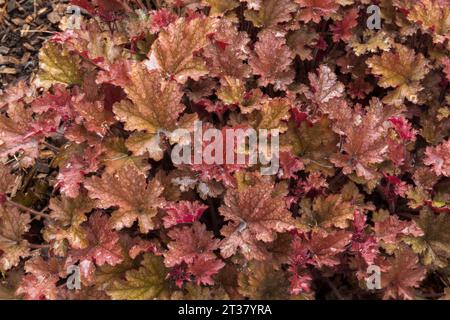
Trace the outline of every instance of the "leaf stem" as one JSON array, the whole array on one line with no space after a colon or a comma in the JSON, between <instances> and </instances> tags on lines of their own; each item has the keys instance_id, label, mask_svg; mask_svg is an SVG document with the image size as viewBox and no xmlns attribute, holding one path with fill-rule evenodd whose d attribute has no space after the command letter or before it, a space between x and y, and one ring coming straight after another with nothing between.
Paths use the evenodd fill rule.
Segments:
<instances>
[{"instance_id":1,"label":"leaf stem","mask_svg":"<svg viewBox=\"0 0 450 320\"><path fill-rule=\"evenodd\" d=\"M34 30L22 30L19 32L26 33L42 33L51 34L55 34L58 33L54 31L40 30L36 30L32 29Z\"/></svg>"},{"instance_id":2,"label":"leaf stem","mask_svg":"<svg viewBox=\"0 0 450 320\"><path fill-rule=\"evenodd\" d=\"M49 218L49 215L42 212L37 211L33 209L29 208L14 201L8 198L5 202L17 208L32 214L43 218Z\"/></svg>"},{"instance_id":3,"label":"leaf stem","mask_svg":"<svg viewBox=\"0 0 450 320\"><path fill-rule=\"evenodd\" d=\"M120 4L124 10L128 13L133 12L133 9L124 1L122 2L120 2Z\"/></svg>"},{"instance_id":4,"label":"leaf stem","mask_svg":"<svg viewBox=\"0 0 450 320\"><path fill-rule=\"evenodd\" d=\"M59 148L45 141L42 141L42 142L46 147L55 152L59 152L60 150Z\"/></svg>"},{"instance_id":5,"label":"leaf stem","mask_svg":"<svg viewBox=\"0 0 450 320\"><path fill-rule=\"evenodd\" d=\"M28 244L29 248L34 249L47 249L51 248L51 245L47 245L35 244L30 243Z\"/></svg>"}]
</instances>

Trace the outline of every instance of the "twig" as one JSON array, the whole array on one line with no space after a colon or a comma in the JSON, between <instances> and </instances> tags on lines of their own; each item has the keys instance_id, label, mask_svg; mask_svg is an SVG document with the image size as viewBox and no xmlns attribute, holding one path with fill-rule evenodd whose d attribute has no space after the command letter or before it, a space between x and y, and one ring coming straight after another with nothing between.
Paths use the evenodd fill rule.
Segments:
<instances>
[{"instance_id":1,"label":"twig","mask_svg":"<svg viewBox=\"0 0 450 320\"><path fill-rule=\"evenodd\" d=\"M45 245L33 244L29 243L28 246L32 249L47 249L51 248L51 245Z\"/></svg>"},{"instance_id":2,"label":"twig","mask_svg":"<svg viewBox=\"0 0 450 320\"><path fill-rule=\"evenodd\" d=\"M113 158L108 158L102 160L104 161L116 161L127 158L128 156L129 158L129 156L125 154L125 155L120 156Z\"/></svg>"},{"instance_id":3,"label":"twig","mask_svg":"<svg viewBox=\"0 0 450 320\"><path fill-rule=\"evenodd\" d=\"M47 147L53 151L55 152L59 152L60 150L61 149L45 141L41 142Z\"/></svg>"},{"instance_id":4,"label":"twig","mask_svg":"<svg viewBox=\"0 0 450 320\"><path fill-rule=\"evenodd\" d=\"M47 206L39 212L43 213L50 208L48 207L50 206ZM37 219L39 217L35 215L32 219L32 221ZM50 215L47 216L50 217Z\"/></svg>"},{"instance_id":5,"label":"twig","mask_svg":"<svg viewBox=\"0 0 450 320\"><path fill-rule=\"evenodd\" d=\"M124 10L128 13L133 12L133 9L125 2L120 2L120 4Z\"/></svg>"},{"instance_id":6,"label":"twig","mask_svg":"<svg viewBox=\"0 0 450 320\"><path fill-rule=\"evenodd\" d=\"M41 30L21 30L22 33L42 33L55 34L58 32L53 31Z\"/></svg>"},{"instance_id":7,"label":"twig","mask_svg":"<svg viewBox=\"0 0 450 320\"><path fill-rule=\"evenodd\" d=\"M138 5L141 10L145 11L146 9L146 8L142 1L140 0L135 0L136 4Z\"/></svg>"},{"instance_id":8,"label":"twig","mask_svg":"<svg viewBox=\"0 0 450 320\"><path fill-rule=\"evenodd\" d=\"M158 0L152 0L153 3L155 7L155 9L159 9L161 5L160 6L160 1Z\"/></svg>"},{"instance_id":9,"label":"twig","mask_svg":"<svg viewBox=\"0 0 450 320\"><path fill-rule=\"evenodd\" d=\"M450 285L450 281L448 280L446 276L444 276L441 272L437 271L436 272L436 273L438 276L441 282L447 287Z\"/></svg>"},{"instance_id":10,"label":"twig","mask_svg":"<svg viewBox=\"0 0 450 320\"><path fill-rule=\"evenodd\" d=\"M330 169L334 168L333 166L329 166L324 164L319 163L319 162L309 158L307 160L319 166L326 168L330 168Z\"/></svg>"},{"instance_id":11,"label":"twig","mask_svg":"<svg viewBox=\"0 0 450 320\"><path fill-rule=\"evenodd\" d=\"M14 201L8 198L5 202L17 208L30 213L34 215L39 216L43 218L48 218L49 216L49 215L42 212L37 211L33 209L29 208Z\"/></svg>"}]
</instances>

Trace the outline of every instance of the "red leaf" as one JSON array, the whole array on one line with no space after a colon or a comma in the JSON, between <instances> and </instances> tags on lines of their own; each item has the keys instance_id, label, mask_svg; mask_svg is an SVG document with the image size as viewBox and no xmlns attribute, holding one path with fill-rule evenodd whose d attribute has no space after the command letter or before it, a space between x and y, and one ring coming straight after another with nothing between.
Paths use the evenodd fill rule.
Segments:
<instances>
[{"instance_id":1,"label":"red leaf","mask_svg":"<svg viewBox=\"0 0 450 320\"><path fill-rule=\"evenodd\" d=\"M0 109L1 109L9 105L14 103L23 101L24 102L29 102L33 100L33 96L35 92L35 87L28 85L25 81L21 80L23 81L18 81L15 85L8 87L5 91L1 92L0 99Z\"/></svg>"},{"instance_id":2,"label":"red leaf","mask_svg":"<svg viewBox=\"0 0 450 320\"><path fill-rule=\"evenodd\" d=\"M432 170L438 175L442 175L450 178L450 138L444 142L436 147L427 147L425 153L426 157L424 160L424 164L427 165L432 166Z\"/></svg>"},{"instance_id":3,"label":"red leaf","mask_svg":"<svg viewBox=\"0 0 450 320\"><path fill-rule=\"evenodd\" d=\"M342 21L338 21L333 25L330 28L333 33L333 41L336 42L342 41L347 42L351 39L352 35L352 29L358 25L358 9L354 8L347 11L343 13L343 17Z\"/></svg>"},{"instance_id":4,"label":"red leaf","mask_svg":"<svg viewBox=\"0 0 450 320\"><path fill-rule=\"evenodd\" d=\"M71 94L69 90L65 86L61 84L55 84L53 87L53 93L47 92L41 97L33 101L32 106L34 112L41 114L46 112L50 110L54 110L66 120L73 118L73 112L70 107Z\"/></svg>"},{"instance_id":5,"label":"red leaf","mask_svg":"<svg viewBox=\"0 0 450 320\"><path fill-rule=\"evenodd\" d=\"M450 58L446 57L445 57L442 62L444 67L443 70L446 76L448 81L450 81Z\"/></svg>"},{"instance_id":6,"label":"red leaf","mask_svg":"<svg viewBox=\"0 0 450 320\"><path fill-rule=\"evenodd\" d=\"M381 275L381 286L385 289L384 298L387 299L414 299L416 296L413 289L419 285L426 275L426 268L419 264L419 258L408 246L402 246L395 254L395 258L388 259L385 271Z\"/></svg>"},{"instance_id":7,"label":"red leaf","mask_svg":"<svg viewBox=\"0 0 450 320\"><path fill-rule=\"evenodd\" d=\"M411 124L403 117L393 117L388 120L393 124L395 130L400 137L405 141L415 141L417 132L416 130L412 128Z\"/></svg>"},{"instance_id":8,"label":"red leaf","mask_svg":"<svg viewBox=\"0 0 450 320\"><path fill-rule=\"evenodd\" d=\"M95 269L94 265L101 266L107 264L113 266L123 262L123 256L121 247L119 244L119 234L111 229L108 216L103 214L100 212L96 212L90 217L86 228L89 245L86 249L72 250L66 262L66 267L80 262L81 276L88 280L92 278Z\"/></svg>"},{"instance_id":9,"label":"red leaf","mask_svg":"<svg viewBox=\"0 0 450 320\"><path fill-rule=\"evenodd\" d=\"M399 220L396 216L389 216L384 220L379 222L375 222L375 226L374 228L377 239L384 242L388 244L392 244L396 243L398 238L404 236L409 236L418 237L424 234L414 221L403 221Z\"/></svg>"},{"instance_id":10,"label":"red leaf","mask_svg":"<svg viewBox=\"0 0 450 320\"><path fill-rule=\"evenodd\" d=\"M255 45L255 51L250 57L249 62L254 74L262 76L258 81L259 86L266 86L273 83L275 90L284 90L294 81L295 73L292 67L293 55L286 43L285 39L282 37L278 37L274 31L266 31L259 36L259 40Z\"/></svg>"},{"instance_id":11,"label":"red leaf","mask_svg":"<svg viewBox=\"0 0 450 320\"><path fill-rule=\"evenodd\" d=\"M303 194L307 194L312 191L316 191L320 192L323 189L328 187L328 184L326 180L321 174L320 172L314 172L310 173L306 180L307 181L302 180L298 181L297 185L297 189L295 190L295 194L301 195Z\"/></svg>"},{"instance_id":12,"label":"red leaf","mask_svg":"<svg viewBox=\"0 0 450 320\"><path fill-rule=\"evenodd\" d=\"M254 259L263 260L267 257L266 253L258 241L269 242L275 241L276 232L284 232L294 229L294 222L290 212L285 208L285 198L281 195L274 195L274 185L261 182L255 185L247 187L243 190L229 189L225 195L224 204L219 210L221 214L229 223L222 228L221 232L225 237L221 244L221 255L227 258L233 255L239 250L249 259Z\"/></svg>"},{"instance_id":13,"label":"red leaf","mask_svg":"<svg viewBox=\"0 0 450 320\"><path fill-rule=\"evenodd\" d=\"M155 242L144 240L140 238L137 238L136 240L132 242L132 245L128 252L130 258L134 259L142 253L146 253L151 252L156 253L160 250Z\"/></svg>"},{"instance_id":14,"label":"red leaf","mask_svg":"<svg viewBox=\"0 0 450 320\"><path fill-rule=\"evenodd\" d=\"M195 282L196 280L197 285L214 285L214 280L213 282L212 276L218 273L225 265L224 261L217 259L208 259L204 257L200 257L195 259L193 263L188 266L188 271L191 275L195 277Z\"/></svg>"},{"instance_id":15,"label":"red leaf","mask_svg":"<svg viewBox=\"0 0 450 320\"><path fill-rule=\"evenodd\" d=\"M99 160L98 158L103 151L100 147L88 147L84 146L71 146L75 149L74 153L70 154L68 158L65 162L60 164L60 170L58 175L56 178L57 182L55 186L58 189L65 195L72 198L76 198L79 194L81 185L85 179L85 175L98 169L99 164Z\"/></svg>"},{"instance_id":16,"label":"red leaf","mask_svg":"<svg viewBox=\"0 0 450 320\"><path fill-rule=\"evenodd\" d=\"M311 287L313 278L310 274L306 273L300 273L294 268L289 268L291 269L289 270L294 269L293 274L290 279L290 293L294 295L300 294L306 292L307 293L311 291Z\"/></svg>"},{"instance_id":17,"label":"red leaf","mask_svg":"<svg viewBox=\"0 0 450 320\"><path fill-rule=\"evenodd\" d=\"M294 0L299 4L301 9L300 8L299 18L306 23L310 21L317 23L321 22L322 17L327 18L337 11L339 5L336 0Z\"/></svg>"},{"instance_id":18,"label":"red leaf","mask_svg":"<svg viewBox=\"0 0 450 320\"><path fill-rule=\"evenodd\" d=\"M250 40L246 33L238 30L236 26L231 21L223 20L217 25L217 28L214 33L209 35L210 43L204 50L203 54L207 62L209 69L210 76L215 76L222 77L227 76L239 79L249 76L250 71L250 67L243 62L248 59L248 53L249 51L248 44Z\"/></svg>"},{"instance_id":19,"label":"red leaf","mask_svg":"<svg viewBox=\"0 0 450 320\"><path fill-rule=\"evenodd\" d=\"M295 238L292 244L293 253L291 259L295 264L300 265L310 264L320 268L324 266L335 266L340 263L340 259L339 255L346 250L346 246L351 242L352 234L345 231L336 231L332 233L321 232L313 232L309 235L304 234Z\"/></svg>"},{"instance_id":20,"label":"red leaf","mask_svg":"<svg viewBox=\"0 0 450 320\"><path fill-rule=\"evenodd\" d=\"M59 274L62 270L62 264L55 258L50 258L47 262L41 257L34 257L25 263L25 270L27 273L22 279L20 286L16 289L16 294L21 295L23 294L24 299L31 300L41 300L45 299L50 300L54 300L59 299L59 291L57 287L57 283L60 279Z\"/></svg>"},{"instance_id":21,"label":"red leaf","mask_svg":"<svg viewBox=\"0 0 450 320\"><path fill-rule=\"evenodd\" d=\"M170 203L164 207L167 214L163 219L165 228L169 228L178 224L191 223L195 221L200 218L208 207L198 202L182 201L178 203Z\"/></svg>"},{"instance_id":22,"label":"red leaf","mask_svg":"<svg viewBox=\"0 0 450 320\"><path fill-rule=\"evenodd\" d=\"M165 8L152 12L151 17L151 24L150 29L152 33L157 33L162 29L166 28L168 26L172 23L176 21L177 17L177 16Z\"/></svg>"},{"instance_id":23,"label":"red leaf","mask_svg":"<svg viewBox=\"0 0 450 320\"><path fill-rule=\"evenodd\" d=\"M338 81L335 73L331 69L331 68L325 65L321 65L317 71L317 73L310 72L308 76L310 83L311 89L303 86L301 90L305 95L306 97L316 104L320 106L333 100L342 96L345 88L343 84Z\"/></svg>"},{"instance_id":24,"label":"red leaf","mask_svg":"<svg viewBox=\"0 0 450 320\"><path fill-rule=\"evenodd\" d=\"M168 251L164 254L166 266L171 267L182 263L191 264L197 259L211 260L217 257L213 252L214 250L218 249L219 241L218 239L214 239L213 233L206 230L206 226L198 222L194 222L192 226L181 227L171 230L168 234L172 240L168 245Z\"/></svg>"},{"instance_id":25,"label":"red leaf","mask_svg":"<svg viewBox=\"0 0 450 320\"><path fill-rule=\"evenodd\" d=\"M352 251L360 255L360 256L368 265L372 265L375 259L379 253L379 246L374 236L365 233L365 229L367 228L366 219L366 215L359 210L355 210L354 215L355 217L353 222L355 230L352 237L352 244L351 251Z\"/></svg>"},{"instance_id":26,"label":"red leaf","mask_svg":"<svg viewBox=\"0 0 450 320\"><path fill-rule=\"evenodd\" d=\"M281 169L279 175L280 178L285 179L295 178L296 177L295 173L299 171L304 169L304 165L302 161L298 158L294 156L293 156L291 152L284 152L280 153L280 161Z\"/></svg>"}]
</instances>

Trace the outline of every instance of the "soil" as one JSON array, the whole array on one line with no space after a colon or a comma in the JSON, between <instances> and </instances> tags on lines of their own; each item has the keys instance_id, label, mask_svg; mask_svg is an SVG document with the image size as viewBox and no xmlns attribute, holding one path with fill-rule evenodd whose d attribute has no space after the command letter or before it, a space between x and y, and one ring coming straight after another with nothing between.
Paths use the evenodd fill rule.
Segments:
<instances>
[{"instance_id":1,"label":"soil","mask_svg":"<svg viewBox=\"0 0 450 320\"><path fill-rule=\"evenodd\" d=\"M38 64L38 53L44 41L51 37L54 32L58 31L58 24L62 17L65 13L68 1L60 0L0 0L0 89L3 89L19 80L26 80L37 70Z\"/></svg>"}]
</instances>

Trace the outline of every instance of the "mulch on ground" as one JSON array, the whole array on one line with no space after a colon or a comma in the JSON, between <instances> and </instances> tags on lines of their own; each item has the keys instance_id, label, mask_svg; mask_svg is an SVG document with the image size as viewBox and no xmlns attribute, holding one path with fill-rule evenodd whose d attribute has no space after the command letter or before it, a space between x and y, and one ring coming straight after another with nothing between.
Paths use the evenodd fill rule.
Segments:
<instances>
[{"instance_id":1,"label":"mulch on ground","mask_svg":"<svg viewBox=\"0 0 450 320\"><path fill-rule=\"evenodd\" d=\"M68 1L60 0L0 0L0 89L3 89L19 80L26 80L38 68L38 52L45 40L58 30L58 25L61 18L65 13Z\"/></svg>"}]
</instances>

